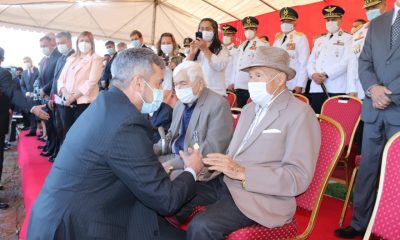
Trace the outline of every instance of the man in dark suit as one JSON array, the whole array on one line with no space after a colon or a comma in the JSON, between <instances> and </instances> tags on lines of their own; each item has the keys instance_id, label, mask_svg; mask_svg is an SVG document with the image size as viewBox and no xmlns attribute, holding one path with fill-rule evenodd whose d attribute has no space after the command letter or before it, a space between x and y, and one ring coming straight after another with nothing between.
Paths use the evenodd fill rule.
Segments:
<instances>
[{"instance_id":1,"label":"man in dark suit","mask_svg":"<svg viewBox=\"0 0 400 240\"><path fill-rule=\"evenodd\" d=\"M106 64L99 82L99 86L100 90L106 90L109 88L110 80L112 79L111 68L113 61L117 54L117 52L115 49L115 43L112 41L107 41L105 44L105 45L107 52L110 56L110 60Z\"/></svg>"},{"instance_id":2,"label":"man in dark suit","mask_svg":"<svg viewBox=\"0 0 400 240\"><path fill-rule=\"evenodd\" d=\"M34 82L39 76L39 72L38 68L34 66L30 57L24 57L23 61L27 69L23 71L21 79L21 88L22 92L26 97L28 100L33 102L32 98L34 89L33 86ZM30 128L30 130L27 136L34 136L36 135L37 125L36 118L33 114L29 114Z\"/></svg>"},{"instance_id":3,"label":"man in dark suit","mask_svg":"<svg viewBox=\"0 0 400 240\"><path fill-rule=\"evenodd\" d=\"M30 112L43 119L48 119L48 114L41 109L44 106L33 106L33 104L27 101L21 91L16 82L12 80L12 76L10 72L5 69L0 67L0 130L0 182L2 172L4 157L4 145L5 135L8 131L9 123L9 109L12 104L16 106L23 111ZM0 66L4 58L4 50L0 46ZM8 205L0 202L0 209L8 208ZM0 191L2 188L0 185Z\"/></svg>"},{"instance_id":4,"label":"man in dark suit","mask_svg":"<svg viewBox=\"0 0 400 240\"><path fill-rule=\"evenodd\" d=\"M358 175L357 175L353 197L353 206L354 210L350 226L335 231L336 235L343 238L353 238L360 235L363 235L367 227L372 213L376 196L382 153L387 140L400 130L400 16L400 2L396 1L393 10L371 21L362 52L359 58L359 75L362 86L366 93L361 116L364 123L364 127L362 145L362 159ZM371 1L367 3L376 2L381 0Z\"/></svg>"},{"instance_id":5,"label":"man in dark suit","mask_svg":"<svg viewBox=\"0 0 400 240\"><path fill-rule=\"evenodd\" d=\"M204 164L197 160L200 153L192 149L187 154L180 152L182 156L190 154L186 161L186 170L172 183L154 153L151 138L151 127L149 121L142 116L156 110L162 101L161 85L164 65L163 61L150 49L138 48L124 51L117 56L112 67L112 88L108 91L102 91L96 99L78 119L70 129L54 164L32 209L28 231L29 240L46 239L119 239L185 239L185 234L170 226L160 215L171 215L195 195L195 180Z\"/></svg>"},{"instance_id":6,"label":"man in dark suit","mask_svg":"<svg viewBox=\"0 0 400 240\"><path fill-rule=\"evenodd\" d=\"M75 53L74 49L72 47L72 35L68 32L61 32L56 34L56 39L57 49L62 55L57 61L54 72L54 76L52 86L50 93L51 99L54 95L58 95L57 90L57 82L64 66L68 57ZM55 140L52 142L53 146L49 146L50 150L52 148L54 149L53 154L49 159L50 162L54 162L54 160L58 153L60 147L65 137L66 130L63 126L60 111L64 107L63 105L55 104L52 99L48 104L49 108L53 111L51 116L55 130Z\"/></svg>"}]
</instances>

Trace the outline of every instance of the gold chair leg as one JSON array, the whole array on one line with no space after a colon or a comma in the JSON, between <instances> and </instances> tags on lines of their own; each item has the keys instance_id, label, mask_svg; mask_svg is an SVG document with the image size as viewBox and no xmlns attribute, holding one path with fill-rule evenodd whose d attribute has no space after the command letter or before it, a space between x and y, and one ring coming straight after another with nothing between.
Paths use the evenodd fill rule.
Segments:
<instances>
[{"instance_id":1,"label":"gold chair leg","mask_svg":"<svg viewBox=\"0 0 400 240\"><path fill-rule=\"evenodd\" d=\"M356 176L358 172L358 167L355 167L352 174L350 181L349 186L347 190L346 197L344 203L343 209L342 210L339 222L339 226L342 227L349 203L350 197L352 193Z\"/></svg>"}]
</instances>

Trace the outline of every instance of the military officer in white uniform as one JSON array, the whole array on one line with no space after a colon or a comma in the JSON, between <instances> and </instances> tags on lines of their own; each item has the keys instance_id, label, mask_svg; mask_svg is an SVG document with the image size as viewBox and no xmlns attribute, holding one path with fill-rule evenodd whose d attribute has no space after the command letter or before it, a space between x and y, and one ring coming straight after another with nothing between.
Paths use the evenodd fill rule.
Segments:
<instances>
[{"instance_id":1,"label":"military officer in white uniform","mask_svg":"<svg viewBox=\"0 0 400 240\"><path fill-rule=\"evenodd\" d=\"M242 66L248 57L253 55L258 47L263 46L269 46L267 43L263 42L256 36L259 23L259 21L254 17L249 16L244 18L242 22L246 39L239 47L236 54L235 66L233 70L233 76L229 86L229 89L234 91L237 97L237 103L240 108L244 106L249 98L248 85L249 78L249 74L240 70Z\"/></svg>"},{"instance_id":2,"label":"military officer in white uniform","mask_svg":"<svg viewBox=\"0 0 400 240\"><path fill-rule=\"evenodd\" d=\"M367 22L354 32L352 38L352 48L350 53L347 77L347 92L349 95L364 99L365 93L360 82L358 71L358 59L362 51L364 45L370 22ZM380 0L364 0L364 8L366 12L368 20L371 21L385 12L386 8L386 1Z\"/></svg>"},{"instance_id":3,"label":"military officer in white uniform","mask_svg":"<svg viewBox=\"0 0 400 240\"><path fill-rule=\"evenodd\" d=\"M226 25L222 26L223 37L222 42L224 46L229 52L229 62L225 70L225 82L228 89L229 85L233 80L234 72L233 70L235 66L235 59L236 61L235 54L236 56L238 50L238 46L234 43L237 30L236 28L230 25Z\"/></svg>"},{"instance_id":4,"label":"military officer in white uniform","mask_svg":"<svg viewBox=\"0 0 400 240\"><path fill-rule=\"evenodd\" d=\"M342 95L346 93L347 83L347 68L349 61L349 56L351 45L351 35L343 31L340 27L342 21L342 17L345 13L344 9L338 6L331 5L324 8L322 12L326 21L327 34L316 39L307 67L308 75L312 80L310 88L311 105L316 113L320 113L323 102L330 96Z\"/></svg>"},{"instance_id":5,"label":"military officer in white uniform","mask_svg":"<svg viewBox=\"0 0 400 240\"><path fill-rule=\"evenodd\" d=\"M294 79L287 82L288 89L296 93L302 93L305 88L308 79L307 70L307 62L310 54L309 45L306 35L303 33L295 31L296 22L298 18L298 14L293 8L286 7L280 10L280 14L281 28L282 32L277 33L273 46L276 47L281 48L287 51L290 57L290 67L296 70L296 75Z\"/></svg>"}]
</instances>

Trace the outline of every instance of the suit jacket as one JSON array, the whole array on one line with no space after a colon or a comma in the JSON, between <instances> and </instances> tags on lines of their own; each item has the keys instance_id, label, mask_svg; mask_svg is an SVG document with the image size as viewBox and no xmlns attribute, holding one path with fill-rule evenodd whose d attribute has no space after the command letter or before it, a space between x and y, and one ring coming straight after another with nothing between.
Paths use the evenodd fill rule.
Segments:
<instances>
[{"instance_id":1,"label":"suit jacket","mask_svg":"<svg viewBox=\"0 0 400 240\"><path fill-rule=\"evenodd\" d=\"M400 38L390 49L391 33L393 10L371 21L363 49L359 59L359 75L361 83L365 92L373 85L378 84L386 87L394 93L389 96L392 102L386 109L382 110L374 109L372 105L372 99L369 97L365 97L363 105L362 116L363 121L369 123L375 123L379 113L383 114L388 122L393 125L400 125L400 67Z\"/></svg>"},{"instance_id":2,"label":"suit jacket","mask_svg":"<svg viewBox=\"0 0 400 240\"><path fill-rule=\"evenodd\" d=\"M157 143L160 139L160 135L158 132L158 127L162 126L167 133L169 129L172 121L172 117L173 109L167 104L163 102L158 110L155 112L153 114L150 118L150 121L153 128L153 143Z\"/></svg>"},{"instance_id":3,"label":"suit jacket","mask_svg":"<svg viewBox=\"0 0 400 240\"><path fill-rule=\"evenodd\" d=\"M61 57L61 53L55 48L51 54L47 59L47 63L45 64L46 60L45 56L41 61L39 65L40 67L39 75L40 83L41 88L42 88L46 95L50 95L50 93L53 81L54 76L54 72L58 58Z\"/></svg>"},{"instance_id":4,"label":"suit jacket","mask_svg":"<svg viewBox=\"0 0 400 240\"><path fill-rule=\"evenodd\" d=\"M21 87L23 94L27 93L28 92L33 92L34 89L33 88L34 81L39 77L39 72L38 68L34 67L33 70L33 72L29 74L28 71L29 70L24 70L22 74L21 81Z\"/></svg>"},{"instance_id":5,"label":"suit jacket","mask_svg":"<svg viewBox=\"0 0 400 240\"><path fill-rule=\"evenodd\" d=\"M77 62L79 57L73 56L68 58L62 71L57 83L57 93L64 87L70 92L75 90L80 92L84 95L76 100L78 104L91 103L97 96L99 92L97 85L99 79L103 68L102 61L104 59L95 53L86 55L80 63Z\"/></svg>"},{"instance_id":6,"label":"suit jacket","mask_svg":"<svg viewBox=\"0 0 400 240\"><path fill-rule=\"evenodd\" d=\"M20 109L27 112L34 106L27 101L25 97L22 93L20 88L17 82L13 80L10 72L4 68L0 67L0 134L4 134L8 132L9 114L9 110L11 106L11 103L16 106Z\"/></svg>"},{"instance_id":7,"label":"suit jacket","mask_svg":"<svg viewBox=\"0 0 400 240\"><path fill-rule=\"evenodd\" d=\"M193 111L186 133L184 141L184 148L186 151L189 147L193 147L197 143L203 156L205 156L209 153L225 153L233 134L233 119L229 105L225 98L215 93L208 88L204 88L199 97L196 105ZM179 136L182 122L182 117L185 107L182 102L179 101L174 108L171 126L166 139L171 139L169 146L170 151L172 152L173 144ZM202 180L209 180L211 173L204 169L199 179ZM197 132L197 137L195 136Z\"/></svg>"},{"instance_id":8,"label":"suit jacket","mask_svg":"<svg viewBox=\"0 0 400 240\"><path fill-rule=\"evenodd\" d=\"M244 107L228 151L229 155L241 165L245 167L246 182L244 190L240 181L231 179L225 176L224 180L237 206L247 217L264 226L271 228L283 225L291 221L296 209L295 197L305 191L312 180L319 152L321 139L319 123L312 109L297 99L286 89L272 104L270 108L241 149L239 149L248 130L254 120L256 104L250 103Z\"/></svg>"},{"instance_id":9,"label":"suit jacket","mask_svg":"<svg viewBox=\"0 0 400 240\"><path fill-rule=\"evenodd\" d=\"M75 53L74 49L72 49L65 55L61 55L61 56L57 61L55 68L53 81L50 93L50 96L52 96L55 94L57 94L57 82L59 78L64 67L68 57Z\"/></svg>"},{"instance_id":10,"label":"suit jacket","mask_svg":"<svg viewBox=\"0 0 400 240\"><path fill-rule=\"evenodd\" d=\"M100 79L100 81L103 80L105 81L106 85L105 85L107 89L109 86L111 78L112 80L111 67L113 62L118 53L117 52L113 54L111 60L107 62L107 63L103 71L102 75ZM99 85L101 88L101 84L99 81Z\"/></svg>"},{"instance_id":11,"label":"suit jacket","mask_svg":"<svg viewBox=\"0 0 400 240\"><path fill-rule=\"evenodd\" d=\"M182 174L172 183L154 154L152 147L151 136L151 127L148 120L138 111L123 92L116 88L112 88L108 91L103 91L98 97L77 120L68 133L55 162L31 211L27 239L31 240L46 239L55 239L55 234L64 233L59 239L116 239L120 240L129 239L158 239L158 227L157 214L166 215L174 213L187 201L194 196L195 182L193 177L188 171Z\"/></svg>"}]
</instances>

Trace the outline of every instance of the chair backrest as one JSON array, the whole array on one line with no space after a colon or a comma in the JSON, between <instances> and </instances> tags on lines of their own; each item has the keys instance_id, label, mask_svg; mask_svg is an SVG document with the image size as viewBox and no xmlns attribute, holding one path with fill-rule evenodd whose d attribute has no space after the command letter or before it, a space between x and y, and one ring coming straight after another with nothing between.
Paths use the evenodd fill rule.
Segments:
<instances>
[{"instance_id":1,"label":"chair backrest","mask_svg":"<svg viewBox=\"0 0 400 240\"><path fill-rule=\"evenodd\" d=\"M226 98L229 103L229 104L231 108L236 106L237 97L235 93L228 91L227 94Z\"/></svg>"},{"instance_id":2,"label":"chair backrest","mask_svg":"<svg viewBox=\"0 0 400 240\"><path fill-rule=\"evenodd\" d=\"M233 125L234 129L235 129L239 121L241 114L241 109L239 108L231 108L231 112L234 119Z\"/></svg>"},{"instance_id":3,"label":"chair backrest","mask_svg":"<svg viewBox=\"0 0 400 240\"><path fill-rule=\"evenodd\" d=\"M400 184L400 132L396 133L387 143L384 150L381 168L380 179L377 198L371 219L368 226L364 239L368 239L372 233L381 239L390 240L399 239L400 233L400 211L399 207L400 203L400 194L399 190Z\"/></svg>"},{"instance_id":4,"label":"chair backrest","mask_svg":"<svg viewBox=\"0 0 400 240\"><path fill-rule=\"evenodd\" d=\"M302 101L307 104L311 104L310 103L309 99L305 96L301 94L294 93L293 95L299 100Z\"/></svg>"},{"instance_id":5,"label":"chair backrest","mask_svg":"<svg viewBox=\"0 0 400 240\"><path fill-rule=\"evenodd\" d=\"M345 146L348 146L346 154L344 157L348 158L350 154L351 148L354 138L355 133L359 123L362 107L362 102L360 99L350 96L344 95L332 97L325 101L322 107L321 112L322 115L327 116L335 120L340 123L346 133Z\"/></svg>"},{"instance_id":6,"label":"chair backrest","mask_svg":"<svg viewBox=\"0 0 400 240\"><path fill-rule=\"evenodd\" d=\"M306 239L311 232L314 226L316 217L318 213L324 193L328 184L329 179L340 158L344 147L345 134L343 129L338 122L326 116L321 115L319 116L321 132L321 145L319 154L314 175L310 185L306 191L306 192L296 197L297 206L301 209L311 212L311 216L307 228L299 237L302 239Z\"/></svg>"}]
</instances>

